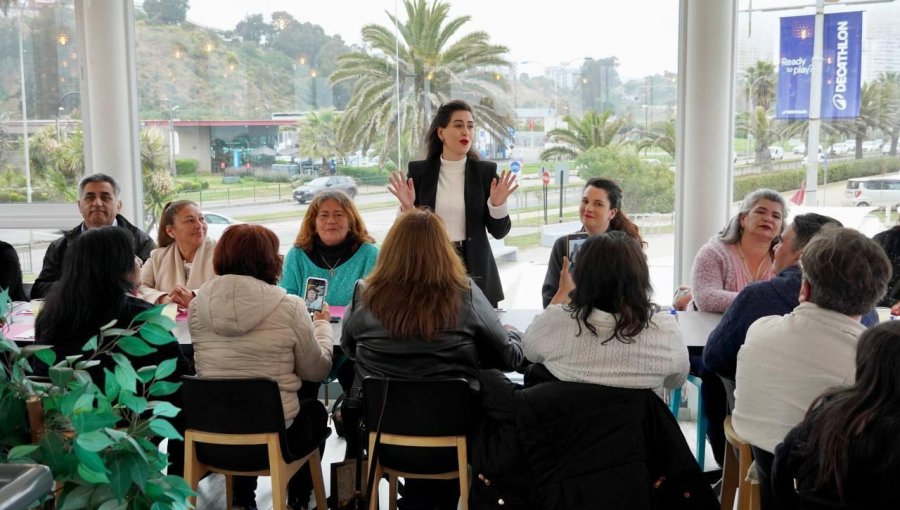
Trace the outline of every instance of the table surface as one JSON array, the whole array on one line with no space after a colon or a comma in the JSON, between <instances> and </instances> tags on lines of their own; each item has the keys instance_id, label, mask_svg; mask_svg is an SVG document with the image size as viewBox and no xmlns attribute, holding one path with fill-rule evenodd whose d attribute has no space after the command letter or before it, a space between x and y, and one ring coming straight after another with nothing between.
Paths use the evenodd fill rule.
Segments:
<instances>
[{"instance_id":1,"label":"table surface","mask_svg":"<svg viewBox=\"0 0 900 510\"><path fill-rule=\"evenodd\" d=\"M695 311L677 313L679 325L685 342L688 347L701 348L705 345L710 332L715 328L721 318L721 314ZM5 332L8 338L20 343L34 341L33 332L35 316L31 311L30 303L14 303L11 322ZM524 332L535 316L543 311L538 309L498 309L497 314L500 322L505 325L510 325ZM176 314L176 325L173 332L180 344L189 345L191 341L186 314ZM334 344L339 345L342 329L342 322L332 323Z\"/></svg>"}]
</instances>

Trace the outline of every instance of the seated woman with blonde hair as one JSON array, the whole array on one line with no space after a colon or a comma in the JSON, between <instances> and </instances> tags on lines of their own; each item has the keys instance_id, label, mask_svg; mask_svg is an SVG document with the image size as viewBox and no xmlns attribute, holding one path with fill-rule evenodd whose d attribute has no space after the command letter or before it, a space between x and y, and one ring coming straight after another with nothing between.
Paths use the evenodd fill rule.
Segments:
<instances>
[{"instance_id":1,"label":"seated woman with blonde hair","mask_svg":"<svg viewBox=\"0 0 900 510\"><path fill-rule=\"evenodd\" d=\"M161 215L158 231L158 248L154 249L141 271L141 284L138 290L140 297L151 303L160 304L175 303L182 307L187 307L196 295L196 290L216 275L213 266L213 254L216 242L207 236L207 225L204 215L195 202L184 200L178 200L166 204Z\"/></svg>"}]
</instances>

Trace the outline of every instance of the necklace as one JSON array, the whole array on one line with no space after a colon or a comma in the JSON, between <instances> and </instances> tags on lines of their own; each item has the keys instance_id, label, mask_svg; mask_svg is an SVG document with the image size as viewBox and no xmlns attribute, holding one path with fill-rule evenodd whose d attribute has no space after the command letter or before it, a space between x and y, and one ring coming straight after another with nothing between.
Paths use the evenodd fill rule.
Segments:
<instances>
[{"instance_id":1,"label":"necklace","mask_svg":"<svg viewBox=\"0 0 900 510\"><path fill-rule=\"evenodd\" d=\"M341 258L338 259L333 265L329 264L328 263L324 257L320 255L321 261L328 267L328 271L331 276L333 277L335 276L336 268L340 263L341 262Z\"/></svg>"},{"instance_id":2,"label":"necklace","mask_svg":"<svg viewBox=\"0 0 900 510\"><path fill-rule=\"evenodd\" d=\"M767 257L764 256L757 267L755 275L751 273L747 259L744 254L740 245L738 241L737 246L738 250L748 277L753 281L757 281L761 280L761 273L762 269Z\"/></svg>"}]
</instances>

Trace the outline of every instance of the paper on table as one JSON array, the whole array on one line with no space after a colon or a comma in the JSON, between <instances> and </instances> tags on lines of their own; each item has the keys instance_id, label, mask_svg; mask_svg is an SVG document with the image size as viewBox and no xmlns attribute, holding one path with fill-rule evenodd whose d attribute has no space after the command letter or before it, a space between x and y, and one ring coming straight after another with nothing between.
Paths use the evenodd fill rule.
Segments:
<instances>
[{"instance_id":1,"label":"paper on table","mask_svg":"<svg viewBox=\"0 0 900 510\"><path fill-rule=\"evenodd\" d=\"M26 340L35 338L35 331L33 328L14 335L13 336L14 339Z\"/></svg>"}]
</instances>

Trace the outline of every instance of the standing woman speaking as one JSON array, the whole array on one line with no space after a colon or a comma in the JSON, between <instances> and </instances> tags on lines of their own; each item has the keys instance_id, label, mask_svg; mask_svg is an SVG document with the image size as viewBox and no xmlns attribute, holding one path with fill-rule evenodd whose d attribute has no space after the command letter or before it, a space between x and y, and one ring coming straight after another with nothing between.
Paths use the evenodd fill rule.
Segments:
<instances>
[{"instance_id":1,"label":"standing woman speaking","mask_svg":"<svg viewBox=\"0 0 900 510\"><path fill-rule=\"evenodd\" d=\"M390 175L388 190L400 200L401 212L420 206L431 208L443 221L454 247L461 258L469 274L495 308L504 297L501 281L485 230L497 239L503 239L512 228L507 208L507 199L518 187L515 176L506 170L498 177L496 163L480 161L474 146L474 120L472 106L461 100L452 100L440 106L426 135L426 160L410 162L406 178L397 170Z\"/></svg>"}]
</instances>

